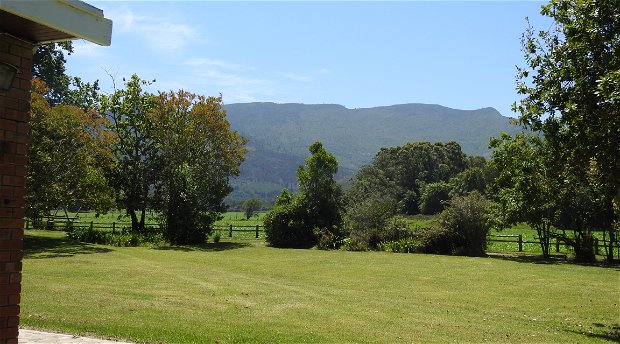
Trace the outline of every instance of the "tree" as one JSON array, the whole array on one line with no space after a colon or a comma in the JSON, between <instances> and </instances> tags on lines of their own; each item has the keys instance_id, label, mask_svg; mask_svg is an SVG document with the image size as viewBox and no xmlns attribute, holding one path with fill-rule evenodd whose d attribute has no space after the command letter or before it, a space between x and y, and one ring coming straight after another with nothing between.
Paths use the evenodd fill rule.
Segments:
<instances>
[{"instance_id":1,"label":"tree","mask_svg":"<svg viewBox=\"0 0 620 344\"><path fill-rule=\"evenodd\" d=\"M466 168L468 162L466 155L462 153L461 148L456 142L438 143L432 144L428 142L410 142L400 147L381 148L370 165L362 167L353 180L351 189L347 193L347 199L349 203L355 199L361 201L371 193L379 200L389 200L395 203L397 213L416 214L420 212L420 199L424 185L439 182L446 182Z\"/></svg>"},{"instance_id":2,"label":"tree","mask_svg":"<svg viewBox=\"0 0 620 344\"><path fill-rule=\"evenodd\" d=\"M300 166L298 170L298 180L300 193L304 195L307 208L312 217L313 227L330 231L334 228L339 228L342 222L341 213L341 191L339 186L333 178L338 169L338 162L334 156L325 150L320 142L315 142L309 148L311 156L306 159L305 166Z\"/></svg>"},{"instance_id":3,"label":"tree","mask_svg":"<svg viewBox=\"0 0 620 344\"><path fill-rule=\"evenodd\" d=\"M137 75L133 75L125 84L125 89L117 89L111 94L102 97L100 112L110 119L108 128L115 138L115 144L113 148L114 155L117 165L110 178L113 186L117 191L117 201L120 207L125 210L131 219L133 232L143 232L146 214L147 209L152 205L152 197L149 193L153 188L160 171L156 165L157 147L153 135L153 123L149 115L155 104L155 96L143 90L143 86L148 86L148 82L141 80Z\"/></svg>"},{"instance_id":4,"label":"tree","mask_svg":"<svg viewBox=\"0 0 620 344\"><path fill-rule=\"evenodd\" d=\"M566 1L554 0L542 8L542 14L553 19L553 25L549 30L536 32L531 26L525 33L522 40L526 66L518 69L517 77L520 81L516 89L524 97L512 107L520 114L519 121L522 125L543 133L565 176L572 176L566 180L582 184L586 181L591 164L595 165L597 171L596 176L603 198L615 202L613 220L617 221L620 217L620 151L617 146L620 141L620 45L617 40L620 35L620 4L616 1L572 0ZM612 245L616 234L612 224L606 227ZM613 245L608 250L608 260L613 260Z\"/></svg>"},{"instance_id":5,"label":"tree","mask_svg":"<svg viewBox=\"0 0 620 344\"><path fill-rule=\"evenodd\" d=\"M261 206L261 201L256 198L250 198L243 203L242 208L246 217L248 220L253 216L255 212L260 210Z\"/></svg>"},{"instance_id":6,"label":"tree","mask_svg":"<svg viewBox=\"0 0 620 344\"><path fill-rule=\"evenodd\" d=\"M449 184L445 182L437 182L424 185L420 199L420 212L424 214L436 214L440 212L444 209L445 202L450 200L450 196L451 188Z\"/></svg>"},{"instance_id":7,"label":"tree","mask_svg":"<svg viewBox=\"0 0 620 344\"><path fill-rule=\"evenodd\" d=\"M106 178L106 172L113 168L112 154L110 150L112 139L104 129L106 118L98 116L93 110L86 111L78 107L67 105L52 106L45 97L49 90L43 81L34 78L31 96L30 122L31 130L29 148L27 208L28 216L35 218L48 213L54 209L63 209L66 215L67 210L83 208L90 209L100 212L106 212L113 204L113 191Z\"/></svg>"},{"instance_id":8,"label":"tree","mask_svg":"<svg viewBox=\"0 0 620 344\"><path fill-rule=\"evenodd\" d=\"M495 217L498 228L505 228L520 222L525 222L537 231L542 252L545 257L549 257L549 247L552 231L551 225L555 215L556 207L557 184L552 169L553 165L547 163L546 157L549 153L541 138L520 133L513 138L504 132L501 137L491 139L490 146L493 150L491 164L497 172L497 176L491 187L496 202Z\"/></svg>"},{"instance_id":9,"label":"tree","mask_svg":"<svg viewBox=\"0 0 620 344\"><path fill-rule=\"evenodd\" d=\"M338 163L335 157L324 149L320 142L315 142L309 148L311 156L306 159L305 166L300 166L298 172L299 194L293 197L288 191L283 190L277 199L275 207L266 214L264 221L267 242L271 245L277 247L291 247L304 248L311 247L317 244L320 248L337 247L345 235L342 230L342 204L340 187L333 178L338 168Z\"/></svg>"},{"instance_id":10,"label":"tree","mask_svg":"<svg viewBox=\"0 0 620 344\"><path fill-rule=\"evenodd\" d=\"M40 79L48 86L43 95L47 101L52 106L61 104L77 106L85 110L96 108L99 88L98 81L92 83L85 83L78 77L72 77L67 75L65 66L66 62L65 54L70 55L73 51L72 41L52 43L39 45L33 56L33 66L32 71L33 77Z\"/></svg>"},{"instance_id":11,"label":"tree","mask_svg":"<svg viewBox=\"0 0 620 344\"><path fill-rule=\"evenodd\" d=\"M198 244L204 242L213 222L227 209L222 199L233 190L228 183L229 177L239 175L239 166L243 160L246 151L243 147L247 141L236 132L231 130L223 109L221 97L206 97L182 91L176 92L162 92L154 100L153 105L148 114L155 154L153 161L158 170L155 180L155 207L164 215L167 239L174 244Z\"/></svg>"}]
</instances>

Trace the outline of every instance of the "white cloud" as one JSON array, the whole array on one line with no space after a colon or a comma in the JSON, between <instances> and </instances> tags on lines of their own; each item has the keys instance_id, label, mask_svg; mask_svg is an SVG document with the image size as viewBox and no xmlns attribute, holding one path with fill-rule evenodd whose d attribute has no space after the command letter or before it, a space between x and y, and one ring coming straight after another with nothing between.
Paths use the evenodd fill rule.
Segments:
<instances>
[{"instance_id":1,"label":"white cloud","mask_svg":"<svg viewBox=\"0 0 620 344\"><path fill-rule=\"evenodd\" d=\"M248 69L243 66L219 60L195 57L191 57L185 61L185 64L189 66L196 67L219 68L227 70L238 71L244 71Z\"/></svg>"},{"instance_id":2,"label":"white cloud","mask_svg":"<svg viewBox=\"0 0 620 344\"><path fill-rule=\"evenodd\" d=\"M307 82L312 80L312 78L304 75L297 74L292 72L287 72L289 73L285 73L284 76L285 77L292 80L302 82Z\"/></svg>"},{"instance_id":3,"label":"white cloud","mask_svg":"<svg viewBox=\"0 0 620 344\"><path fill-rule=\"evenodd\" d=\"M106 10L106 16L113 20L115 29L121 33L135 35L146 42L149 47L159 52L168 53L171 51L179 50L197 42L203 42L204 40L193 27L185 24L172 22L156 15L137 15L130 9L126 7L122 7Z\"/></svg>"},{"instance_id":4,"label":"white cloud","mask_svg":"<svg viewBox=\"0 0 620 344\"><path fill-rule=\"evenodd\" d=\"M73 51L70 57L98 58L104 56L106 51L107 47L103 47L87 41L81 40L77 40L72 43Z\"/></svg>"}]
</instances>

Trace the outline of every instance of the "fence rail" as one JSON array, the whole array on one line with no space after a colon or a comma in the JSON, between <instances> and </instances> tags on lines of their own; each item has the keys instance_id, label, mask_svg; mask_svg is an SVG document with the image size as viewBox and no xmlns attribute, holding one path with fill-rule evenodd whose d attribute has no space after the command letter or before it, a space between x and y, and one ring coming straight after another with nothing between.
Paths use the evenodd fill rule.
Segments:
<instances>
[{"instance_id":1,"label":"fence rail","mask_svg":"<svg viewBox=\"0 0 620 344\"><path fill-rule=\"evenodd\" d=\"M30 219L25 219L25 229L32 229L65 230L71 228L106 230L110 231L114 234L127 232L131 227L131 222L97 222L91 221L87 222L75 221L67 221L64 217L62 220L56 219L52 221L48 220L37 222ZM217 224L212 226L215 232L226 232L229 238L233 238L233 233L253 233L255 238L260 238L264 230L263 225L247 225ZM157 224L145 224L146 231L160 230L161 226ZM248 236L241 235L242 238L248 238Z\"/></svg>"},{"instance_id":2,"label":"fence rail","mask_svg":"<svg viewBox=\"0 0 620 344\"><path fill-rule=\"evenodd\" d=\"M533 244L540 245L540 241L535 237L530 241L524 240L524 236L520 234L518 235L493 235L489 234L487 237L487 243L491 243L495 242L502 243L513 243L517 244L518 250L519 252L523 252L523 244ZM600 255L603 249L607 249L607 245L608 243L604 240L599 240L599 238L593 238L593 246L595 254ZM568 246L559 239L560 238L555 238L555 242L550 242L550 247L554 247L556 253L561 253L561 247L565 248ZM615 250L618 250L618 256L620 256L620 248L617 241L614 242Z\"/></svg>"}]
</instances>

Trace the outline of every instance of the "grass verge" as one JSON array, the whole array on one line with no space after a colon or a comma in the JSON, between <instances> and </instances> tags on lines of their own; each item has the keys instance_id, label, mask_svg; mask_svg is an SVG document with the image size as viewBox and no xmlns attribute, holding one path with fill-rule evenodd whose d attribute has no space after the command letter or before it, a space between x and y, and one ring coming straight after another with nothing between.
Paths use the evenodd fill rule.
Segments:
<instances>
[{"instance_id":1,"label":"grass verge","mask_svg":"<svg viewBox=\"0 0 620 344\"><path fill-rule=\"evenodd\" d=\"M61 232L26 231L22 300L22 325L34 328L152 343L208 343L271 342L318 343L505 342L522 343L613 342L620 339L620 276L618 267L583 266L559 262L543 263L511 258L479 258L387 253L273 249L256 242L224 242L197 247L121 248L83 244L67 240Z\"/></svg>"}]
</instances>

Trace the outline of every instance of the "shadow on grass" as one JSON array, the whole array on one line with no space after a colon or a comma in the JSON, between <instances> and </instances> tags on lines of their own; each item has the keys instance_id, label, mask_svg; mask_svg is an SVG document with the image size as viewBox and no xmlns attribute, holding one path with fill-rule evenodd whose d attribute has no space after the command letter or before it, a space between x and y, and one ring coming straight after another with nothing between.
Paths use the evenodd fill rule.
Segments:
<instances>
[{"instance_id":1,"label":"shadow on grass","mask_svg":"<svg viewBox=\"0 0 620 344\"><path fill-rule=\"evenodd\" d=\"M78 242L64 237L59 237L37 236L26 234L24 236L24 258L33 259L55 258L68 257L84 254L106 253L114 251L112 249L94 246L90 244Z\"/></svg>"},{"instance_id":2,"label":"shadow on grass","mask_svg":"<svg viewBox=\"0 0 620 344\"><path fill-rule=\"evenodd\" d=\"M545 258L541 255L520 254L512 253L488 253L487 256L491 258L512 261L522 263L550 265L570 264L573 265L588 266L617 269L620 272L620 265L618 262L610 263L606 261L598 261L590 263L582 263L570 259L565 255L553 255L549 258Z\"/></svg>"},{"instance_id":3,"label":"shadow on grass","mask_svg":"<svg viewBox=\"0 0 620 344\"><path fill-rule=\"evenodd\" d=\"M215 252L224 251L243 248L253 246L249 243L229 242L220 242L218 243L207 243L200 245L171 246L161 246L153 248L159 250L165 250L185 252Z\"/></svg>"},{"instance_id":4,"label":"shadow on grass","mask_svg":"<svg viewBox=\"0 0 620 344\"><path fill-rule=\"evenodd\" d=\"M612 325L608 326L603 324L596 323L592 325L594 326L594 331L585 332L581 331L571 331L571 332L583 335L587 337L600 339L612 342L613 343L620 343L620 324Z\"/></svg>"}]
</instances>

